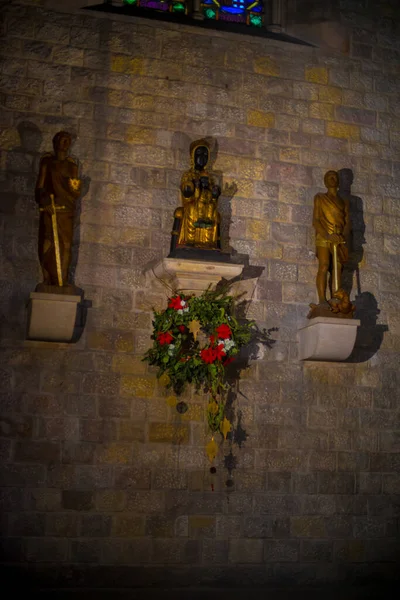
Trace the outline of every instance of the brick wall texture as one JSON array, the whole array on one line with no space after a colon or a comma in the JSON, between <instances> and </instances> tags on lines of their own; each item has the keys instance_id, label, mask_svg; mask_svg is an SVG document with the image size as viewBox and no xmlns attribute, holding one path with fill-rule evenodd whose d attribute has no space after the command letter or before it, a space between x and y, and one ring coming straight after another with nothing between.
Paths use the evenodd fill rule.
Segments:
<instances>
[{"instance_id":1,"label":"brick wall texture","mask_svg":"<svg viewBox=\"0 0 400 600\"><path fill-rule=\"evenodd\" d=\"M230 579L236 586L273 582L324 582L350 577L395 576L399 551L400 449L400 155L400 46L395 23L385 18L378 23L361 18L358 28L353 23L350 51L346 54L281 42L141 19L100 18L93 13L57 13L33 3L10 2L2 6L1 83L1 291L2 335L0 428L2 562L17 568L64 575L68 586L73 572L96 575L98 585L177 584ZM190 410L182 416L167 403L167 394L141 357L149 344L152 306L163 306L165 295L142 275L146 265L167 255L181 172L188 167L190 141L211 135L218 143L214 166L225 184L237 184L235 196L221 196L225 244L263 269L250 311L261 327L277 327L275 345L242 376L236 408L248 437L234 452L238 463L229 489L221 451L213 492L204 447L207 439L204 397L189 397ZM77 136L72 152L80 159L86 187L76 232L77 250L76 282L92 302L84 335L76 345L25 342L26 300L41 276L36 255L38 216L33 195L40 154L51 149L51 138L62 128ZM300 363L297 357L297 329L304 323L309 301L316 301L314 239L311 223L313 199L328 169L340 170L343 192L351 198L354 246L347 275L362 323L354 356L346 363Z\"/></svg>"}]
</instances>

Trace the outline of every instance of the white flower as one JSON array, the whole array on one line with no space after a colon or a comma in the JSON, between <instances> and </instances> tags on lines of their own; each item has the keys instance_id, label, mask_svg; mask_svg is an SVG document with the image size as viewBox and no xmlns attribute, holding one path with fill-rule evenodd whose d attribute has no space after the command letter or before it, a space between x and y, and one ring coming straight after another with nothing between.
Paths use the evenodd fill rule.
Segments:
<instances>
[{"instance_id":1,"label":"white flower","mask_svg":"<svg viewBox=\"0 0 400 600\"><path fill-rule=\"evenodd\" d=\"M181 306L184 307L186 306L186 302L183 300L181 300Z\"/></svg>"},{"instance_id":2,"label":"white flower","mask_svg":"<svg viewBox=\"0 0 400 600\"><path fill-rule=\"evenodd\" d=\"M184 307L183 312L189 312L189 307L185 308Z\"/></svg>"},{"instance_id":3,"label":"white flower","mask_svg":"<svg viewBox=\"0 0 400 600\"><path fill-rule=\"evenodd\" d=\"M226 351L228 351L232 349L236 345L234 341L230 339L226 339L222 342L224 345L224 347Z\"/></svg>"},{"instance_id":4,"label":"white flower","mask_svg":"<svg viewBox=\"0 0 400 600\"><path fill-rule=\"evenodd\" d=\"M178 308L177 313L181 315L184 313L184 310L180 309L179 310Z\"/></svg>"},{"instance_id":5,"label":"white flower","mask_svg":"<svg viewBox=\"0 0 400 600\"><path fill-rule=\"evenodd\" d=\"M168 353L171 357L174 354L175 346L174 344L170 344L168 348Z\"/></svg>"}]
</instances>

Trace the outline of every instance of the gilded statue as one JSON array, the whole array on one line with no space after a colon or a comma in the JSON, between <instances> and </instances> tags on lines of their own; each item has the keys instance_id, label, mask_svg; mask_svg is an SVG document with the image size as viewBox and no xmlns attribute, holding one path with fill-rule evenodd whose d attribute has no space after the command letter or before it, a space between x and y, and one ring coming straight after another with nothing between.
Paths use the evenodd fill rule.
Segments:
<instances>
[{"instance_id":1,"label":"gilded statue","mask_svg":"<svg viewBox=\"0 0 400 600\"><path fill-rule=\"evenodd\" d=\"M182 205L175 210L171 244L171 251L181 248L195 248L209 250L220 250L221 246L220 239L220 215L217 209L217 205L221 190L207 168L210 161L210 146L207 140L202 139L192 143L190 147L191 168L182 175L180 188Z\"/></svg>"},{"instance_id":2,"label":"gilded statue","mask_svg":"<svg viewBox=\"0 0 400 600\"><path fill-rule=\"evenodd\" d=\"M78 175L78 163L68 155L72 140L71 134L60 130L53 138L53 144L54 152L43 155L41 159L35 192L35 198L40 211L38 251L44 282L37 287L46 291L47 286L52 286L51 291L57 292L70 287L69 274L73 235L74 217L76 210L76 204L81 192L81 181Z\"/></svg>"},{"instance_id":3,"label":"gilded statue","mask_svg":"<svg viewBox=\"0 0 400 600\"><path fill-rule=\"evenodd\" d=\"M355 306L351 304L347 292L341 288L341 277L343 266L348 261L348 244L351 228L349 206L349 202L338 195L339 181L338 172L330 170L325 174L324 182L327 189L327 193L317 193L314 199L313 226L316 233L316 253L318 260L318 269L316 282L319 304L310 304L311 310L308 317L325 316L348 318L352 318ZM329 286L330 298L327 298L327 290Z\"/></svg>"}]
</instances>

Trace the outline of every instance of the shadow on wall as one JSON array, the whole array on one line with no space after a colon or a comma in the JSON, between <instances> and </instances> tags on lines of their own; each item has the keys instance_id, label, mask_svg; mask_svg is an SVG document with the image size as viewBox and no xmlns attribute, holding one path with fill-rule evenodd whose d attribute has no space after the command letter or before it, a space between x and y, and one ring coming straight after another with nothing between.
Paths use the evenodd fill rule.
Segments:
<instances>
[{"instance_id":1,"label":"shadow on wall","mask_svg":"<svg viewBox=\"0 0 400 600\"><path fill-rule=\"evenodd\" d=\"M363 246L366 242L365 235L366 228L363 213L363 200L359 197L352 194L351 189L354 179L353 171L349 169L342 169L338 171L339 177L339 193L342 198L349 200L352 229L349 252L349 260L344 269L342 279L342 286L350 296L355 279L356 287L355 303L356 307L355 318L360 319L361 323L357 331L357 335L354 349L347 362L353 362L358 363L367 361L378 351L382 343L384 334L388 329L387 325L378 325L377 322L380 311L375 296L370 292L362 290L359 265L362 261L364 254Z\"/></svg>"},{"instance_id":2,"label":"shadow on wall","mask_svg":"<svg viewBox=\"0 0 400 600\"><path fill-rule=\"evenodd\" d=\"M20 338L25 336L25 305L23 301L36 284L38 272L37 243L38 214L32 198L34 191L40 157L40 148L43 138L42 132L35 123L28 121L21 121L17 126L19 141L15 138L13 146L8 149L5 167L5 178L0 196L0 213L3 217L5 225L5 232L2 242L1 287L2 291L0 301L0 319L1 337L8 338Z\"/></svg>"}]
</instances>

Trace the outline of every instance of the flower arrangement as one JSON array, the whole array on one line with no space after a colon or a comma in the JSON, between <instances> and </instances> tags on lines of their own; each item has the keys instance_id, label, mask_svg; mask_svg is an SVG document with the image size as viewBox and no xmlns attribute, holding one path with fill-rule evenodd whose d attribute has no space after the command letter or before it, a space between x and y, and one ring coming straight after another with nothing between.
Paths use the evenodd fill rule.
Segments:
<instances>
[{"instance_id":1,"label":"flower arrangement","mask_svg":"<svg viewBox=\"0 0 400 600\"><path fill-rule=\"evenodd\" d=\"M154 312L153 329L153 345L146 353L143 359L158 368L158 377L179 396L189 384L193 384L198 392L209 393L207 413L209 426L213 437L206 450L211 461L218 451L213 434L220 431L225 439L232 426L224 415L225 402L224 398L231 385L227 380L227 368L236 358L241 348L249 343L256 325L251 321L239 320L235 315L236 302L234 297L227 294L227 289L213 291L209 289L199 296L189 296L182 294L176 294L169 299L167 308L160 312Z\"/></svg>"}]
</instances>

